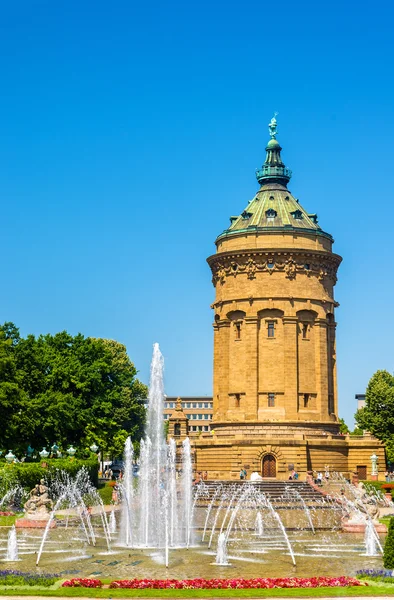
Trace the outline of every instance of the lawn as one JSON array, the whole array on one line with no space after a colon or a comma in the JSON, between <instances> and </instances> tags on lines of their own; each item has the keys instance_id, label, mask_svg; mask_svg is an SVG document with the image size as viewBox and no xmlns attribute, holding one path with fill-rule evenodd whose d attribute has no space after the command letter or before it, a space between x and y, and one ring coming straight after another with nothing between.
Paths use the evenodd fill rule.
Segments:
<instances>
[{"instance_id":1,"label":"lawn","mask_svg":"<svg viewBox=\"0 0 394 600\"><path fill-rule=\"evenodd\" d=\"M10 515L8 516L0 515L0 526L11 526L14 524L15 524L16 519L20 518L21 516L21 514L17 515Z\"/></svg>"}]
</instances>

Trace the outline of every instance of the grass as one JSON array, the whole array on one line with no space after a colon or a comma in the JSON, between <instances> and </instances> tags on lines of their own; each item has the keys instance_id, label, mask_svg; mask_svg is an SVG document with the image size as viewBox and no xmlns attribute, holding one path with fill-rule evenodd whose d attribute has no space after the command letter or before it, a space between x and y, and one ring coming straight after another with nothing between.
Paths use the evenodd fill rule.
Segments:
<instances>
[{"instance_id":1,"label":"grass","mask_svg":"<svg viewBox=\"0 0 394 600\"><path fill-rule=\"evenodd\" d=\"M45 589L31 588L1 588L1 596L36 596L110 598L270 598L274 597L283 598L291 597L295 598L308 597L351 597L394 596L394 585L372 583L368 586L341 588L333 588L323 587L319 588L263 589L255 589L245 590L241 589L225 590L131 590L72 588Z\"/></svg>"},{"instance_id":2,"label":"grass","mask_svg":"<svg viewBox=\"0 0 394 600\"><path fill-rule=\"evenodd\" d=\"M20 518L21 515L14 515L6 516L0 515L0 526L11 526L15 524L16 519Z\"/></svg>"}]
</instances>

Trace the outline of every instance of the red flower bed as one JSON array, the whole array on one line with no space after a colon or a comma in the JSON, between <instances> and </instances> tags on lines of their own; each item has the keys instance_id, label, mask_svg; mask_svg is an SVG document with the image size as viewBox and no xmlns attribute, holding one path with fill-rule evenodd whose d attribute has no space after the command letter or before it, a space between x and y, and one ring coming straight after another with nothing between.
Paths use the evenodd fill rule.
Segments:
<instances>
[{"instance_id":1,"label":"red flower bed","mask_svg":"<svg viewBox=\"0 0 394 600\"><path fill-rule=\"evenodd\" d=\"M368 585L354 578L344 577L324 577L304 578L290 577L288 578L265 578L245 579L241 578L225 579L204 579L202 578L187 580L165 579L167 580L143 579L119 580L111 582L110 588L137 589L229 589L282 588L306 588L329 587L346 587Z\"/></svg>"},{"instance_id":2,"label":"red flower bed","mask_svg":"<svg viewBox=\"0 0 394 600\"><path fill-rule=\"evenodd\" d=\"M11 516L15 515L15 513L11 511L0 511L0 516Z\"/></svg>"},{"instance_id":3,"label":"red flower bed","mask_svg":"<svg viewBox=\"0 0 394 600\"><path fill-rule=\"evenodd\" d=\"M97 579L81 578L73 578L73 579L65 581L62 585L62 587L74 587L95 588L100 588L102 587L102 583L101 581Z\"/></svg>"}]
</instances>

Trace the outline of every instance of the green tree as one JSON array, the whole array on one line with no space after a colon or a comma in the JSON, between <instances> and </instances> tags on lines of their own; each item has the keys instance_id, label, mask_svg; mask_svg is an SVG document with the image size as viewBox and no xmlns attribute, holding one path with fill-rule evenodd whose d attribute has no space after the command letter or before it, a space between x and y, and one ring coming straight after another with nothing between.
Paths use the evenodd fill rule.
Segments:
<instances>
[{"instance_id":1,"label":"green tree","mask_svg":"<svg viewBox=\"0 0 394 600\"><path fill-rule=\"evenodd\" d=\"M339 421L340 425L339 429L340 433L346 434L350 433L350 431L348 427L343 418L340 418Z\"/></svg>"},{"instance_id":2,"label":"green tree","mask_svg":"<svg viewBox=\"0 0 394 600\"><path fill-rule=\"evenodd\" d=\"M357 426L362 430L366 430L370 432L380 440L386 443L386 450L389 460L394 461L394 455L393 449L394 445L394 376L384 370L378 370L372 377L369 382L366 392L366 401L365 406L357 411L355 415Z\"/></svg>"},{"instance_id":3,"label":"green tree","mask_svg":"<svg viewBox=\"0 0 394 600\"><path fill-rule=\"evenodd\" d=\"M139 439L142 434L145 411L143 402L148 390L136 377L137 371L127 355L125 346L115 341L90 338L86 338L81 334L72 336L66 332L36 337L32 335L22 338L14 325L7 323L0 327L0 415L13 415L11 419L3 419L4 426L0 434L0 442L4 447L8 445L14 449L24 451L29 443L37 449L56 443L65 448L71 443L81 448L88 447L94 440L103 451L119 454L121 440L131 434L133 441Z\"/></svg>"},{"instance_id":4,"label":"green tree","mask_svg":"<svg viewBox=\"0 0 394 600\"><path fill-rule=\"evenodd\" d=\"M385 542L383 558L383 564L386 569L394 569L394 518L391 518L389 523L388 534Z\"/></svg>"}]
</instances>

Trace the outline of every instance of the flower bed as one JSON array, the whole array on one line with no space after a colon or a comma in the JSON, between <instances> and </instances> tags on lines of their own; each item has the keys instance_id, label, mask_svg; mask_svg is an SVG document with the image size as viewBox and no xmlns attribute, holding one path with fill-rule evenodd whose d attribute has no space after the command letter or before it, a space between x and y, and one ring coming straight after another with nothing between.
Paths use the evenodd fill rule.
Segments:
<instances>
[{"instance_id":1,"label":"flower bed","mask_svg":"<svg viewBox=\"0 0 394 600\"><path fill-rule=\"evenodd\" d=\"M357 571L356 575L362 579L369 579L375 581L380 581L386 583L390 583L394 584L394 580L393 571L388 569L365 569Z\"/></svg>"},{"instance_id":2,"label":"flower bed","mask_svg":"<svg viewBox=\"0 0 394 600\"><path fill-rule=\"evenodd\" d=\"M0 516L13 516L16 514L12 511L0 511Z\"/></svg>"},{"instance_id":3,"label":"flower bed","mask_svg":"<svg viewBox=\"0 0 394 600\"><path fill-rule=\"evenodd\" d=\"M172 579L162 580L143 579L141 580L135 579L114 581L110 584L110 588L144 589L235 589L304 588L331 587L345 587L366 585L354 578L344 577L333 578L329 577L301 578L292 577L287 578L262 578L246 579L242 578L224 579L205 579L201 578L188 580L176 580Z\"/></svg>"},{"instance_id":4,"label":"flower bed","mask_svg":"<svg viewBox=\"0 0 394 600\"><path fill-rule=\"evenodd\" d=\"M103 584L102 584L101 580L96 579L84 578L73 578L73 579L65 581L62 585L62 587L74 587L95 588L101 588Z\"/></svg>"},{"instance_id":5,"label":"flower bed","mask_svg":"<svg viewBox=\"0 0 394 600\"><path fill-rule=\"evenodd\" d=\"M43 574L27 573L15 570L0 570L0 586L38 586L48 587L54 584L60 576L52 574Z\"/></svg>"}]
</instances>

